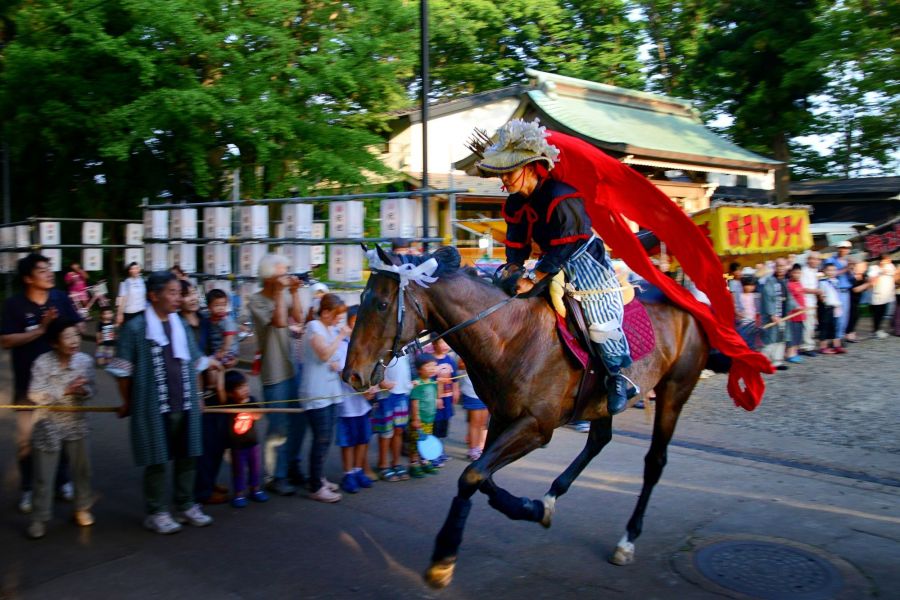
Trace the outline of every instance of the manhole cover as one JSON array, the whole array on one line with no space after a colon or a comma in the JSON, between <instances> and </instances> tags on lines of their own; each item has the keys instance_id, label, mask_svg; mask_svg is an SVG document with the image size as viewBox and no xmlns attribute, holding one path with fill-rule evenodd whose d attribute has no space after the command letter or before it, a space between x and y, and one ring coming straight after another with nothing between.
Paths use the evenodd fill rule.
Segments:
<instances>
[{"instance_id":1,"label":"manhole cover","mask_svg":"<svg viewBox=\"0 0 900 600\"><path fill-rule=\"evenodd\" d=\"M705 577L720 586L746 595L773 600L807 600L832 598L845 585L842 576L834 565L820 557L800 549L772 542L735 540L717 542L699 549L694 556L695 567Z\"/></svg>"}]
</instances>

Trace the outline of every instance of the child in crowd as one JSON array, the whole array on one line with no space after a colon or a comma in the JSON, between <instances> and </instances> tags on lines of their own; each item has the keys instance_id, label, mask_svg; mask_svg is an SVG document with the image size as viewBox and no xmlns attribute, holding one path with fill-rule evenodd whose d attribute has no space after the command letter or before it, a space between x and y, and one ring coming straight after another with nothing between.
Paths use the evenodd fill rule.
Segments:
<instances>
[{"instance_id":1,"label":"child in crowd","mask_svg":"<svg viewBox=\"0 0 900 600\"><path fill-rule=\"evenodd\" d=\"M424 477L426 473L431 474L438 472L436 466L419 456L417 445L418 441L424 437L433 433L437 409L439 384L434 379L438 367L435 357L426 353L417 355L415 361L418 377L413 383L413 388L410 394L409 425L409 443L407 447L410 467L409 472L410 476L417 478Z\"/></svg>"},{"instance_id":2,"label":"child in crowd","mask_svg":"<svg viewBox=\"0 0 900 600\"><path fill-rule=\"evenodd\" d=\"M74 500L75 504L74 519L79 526L85 527L94 524L94 518L90 511L92 500L89 454L87 440L89 428L85 414L80 412L34 411L35 422L32 434L32 447L34 463L34 507L32 521L26 532L29 538L38 539L46 535L46 523L52 518L54 487L58 464L63 450L68 458L75 492ZM48 326L46 335L53 350L38 357L32 367L32 375L28 395L29 400L38 406L80 406L94 394L94 366L90 356L80 351L81 335L75 322L57 319Z\"/></svg>"},{"instance_id":3,"label":"child in crowd","mask_svg":"<svg viewBox=\"0 0 900 600\"><path fill-rule=\"evenodd\" d=\"M803 363L803 358L799 356L799 347L803 343L805 314L806 310L805 299L807 291L801 282L802 266L794 263L789 272L787 285L788 293L793 299L797 307L788 317L787 330L786 361L792 363Z\"/></svg>"},{"instance_id":4,"label":"child in crowd","mask_svg":"<svg viewBox=\"0 0 900 600\"><path fill-rule=\"evenodd\" d=\"M400 464L400 460L404 431L408 423L409 395L412 388L409 359L406 355L393 360L386 368L383 379L379 386L381 390L372 411L372 428L374 433L378 435L378 474L382 480L393 482L410 479L407 470ZM388 463L389 454L391 459Z\"/></svg>"},{"instance_id":5,"label":"child in crowd","mask_svg":"<svg viewBox=\"0 0 900 600\"><path fill-rule=\"evenodd\" d=\"M759 313L760 297L757 291L757 281L754 268L747 267L742 271L741 282L743 290L739 299L741 307L737 330L751 349L758 349L761 345L759 322Z\"/></svg>"},{"instance_id":6,"label":"child in crowd","mask_svg":"<svg viewBox=\"0 0 900 600\"><path fill-rule=\"evenodd\" d=\"M270 497L260 488L261 456L258 435L255 424L261 415L249 413L237 413L232 416L229 432L234 494L231 504L236 508L242 508L248 506L248 498L258 502L266 502ZM239 371L231 370L225 373L224 384L229 404L249 404L255 401L250 395L249 384L245 376Z\"/></svg>"},{"instance_id":7,"label":"child in crowd","mask_svg":"<svg viewBox=\"0 0 900 600\"><path fill-rule=\"evenodd\" d=\"M477 460L482 454L486 438L488 413L487 407L477 396L471 380L467 374L464 362L460 359L458 364L462 378L458 380L462 404L467 413L468 428L467 441L469 447L467 458L471 461Z\"/></svg>"},{"instance_id":8,"label":"child in crowd","mask_svg":"<svg viewBox=\"0 0 900 600\"><path fill-rule=\"evenodd\" d=\"M438 386L437 412L434 423L434 435L440 439L447 438L449 431L449 424L453 414L453 406L459 399L459 385L455 378L457 374L457 365L456 360L451 354L451 348L442 338L433 344L436 367L436 379ZM438 459L434 461L436 466L443 467L450 457L443 453Z\"/></svg>"},{"instance_id":9,"label":"child in crowd","mask_svg":"<svg viewBox=\"0 0 900 600\"><path fill-rule=\"evenodd\" d=\"M836 335L837 325L837 320L841 315L842 307L839 290L839 283L836 276L837 268L834 263L828 263L823 267L824 278L819 283L820 294L818 303L819 349L820 354L842 354L846 352Z\"/></svg>"},{"instance_id":10,"label":"child in crowd","mask_svg":"<svg viewBox=\"0 0 900 600\"><path fill-rule=\"evenodd\" d=\"M238 330L236 322L230 316L227 293L223 290L216 288L209 291L206 295L206 301L209 312L210 324L207 343L207 354L220 362L224 369L208 373L207 387L216 389L220 401L224 401L226 394L224 383L224 377L225 369L232 369L237 363L238 350L236 337Z\"/></svg>"},{"instance_id":11,"label":"child in crowd","mask_svg":"<svg viewBox=\"0 0 900 600\"><path fill-rule=\"evenodd\" d=\"M368 443L372 433L370 419L371 406L365 398L357 393L348 385L342 382L342 388L346 394L341 405L337 431L337 445L341 448L343 469L345 473L340 485L343 490L349 493L357 493L359 489L372 487L373 481L365 472L367 467ZM349 343L349 335L343 339L336 355L336 359L341 365L345 365ZM359 305L348 307L346 315L347 325L351 330L355 325Z\"/></svg>"},{"instance_id":12,"label":"child in crowd","mask_svg":"<svg viewBox=\"0 0 900 600\"><path fill-rule=\"evenodd\" d=\"M105 307L101 309L97 333L97 343L95 353L96 362L98 366L105 367L115 355L115 350L117 334L117 329L115 323L115 314L111 307Z\"/></svg>"}]
</instances>

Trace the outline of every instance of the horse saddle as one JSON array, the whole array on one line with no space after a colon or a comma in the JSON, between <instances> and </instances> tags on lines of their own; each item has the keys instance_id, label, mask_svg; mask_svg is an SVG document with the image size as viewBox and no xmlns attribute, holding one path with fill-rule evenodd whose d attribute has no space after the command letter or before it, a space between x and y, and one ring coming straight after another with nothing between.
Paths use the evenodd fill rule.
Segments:
<instances>
[{"instance_id":1,"label":"horse saddle","mask_svg":"<svg viewBox=\"0 0 900 600\"><path fill-rule=\"evenodd\" d=\"M576 398L572 421L581 416L591 401L605 394L605 379L608 372L602 361L598 346L591 341L588 323L576 294L571 293L563 287L563 276L560 272L554 279L549 288L550 299L556 313L558 334L569 355L582 367L583 373ZM648 314L642 303L633 301L635 297L634 290L622 274L619 279L623 289L624 314L622 328L628 341L630 354L633 361L637 361L651 352L655 345L655 334Z\"/></svg>"}]
</instances>

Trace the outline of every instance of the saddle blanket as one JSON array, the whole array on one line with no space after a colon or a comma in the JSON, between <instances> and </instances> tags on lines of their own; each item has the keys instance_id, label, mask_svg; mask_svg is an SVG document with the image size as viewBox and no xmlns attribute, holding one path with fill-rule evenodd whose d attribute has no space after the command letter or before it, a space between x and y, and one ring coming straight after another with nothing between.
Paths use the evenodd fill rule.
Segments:
<instances>
[{"instance_id":1,"label":"saddle blanket","mask_svg":"<svg viewBox=\"0 0 900 600\"><path fill-rule=\"evenodd\" d=\"M655 335L650 318L643 304L637 300L624 305L623 331L627 339L632 360L637 361L649 354L655 346ZM557 313L557 328L564 345L581 365L586 369L589 359L588 352L581 345L575 335L570 332L564 318Z\"/></svg>"}]
</instances>

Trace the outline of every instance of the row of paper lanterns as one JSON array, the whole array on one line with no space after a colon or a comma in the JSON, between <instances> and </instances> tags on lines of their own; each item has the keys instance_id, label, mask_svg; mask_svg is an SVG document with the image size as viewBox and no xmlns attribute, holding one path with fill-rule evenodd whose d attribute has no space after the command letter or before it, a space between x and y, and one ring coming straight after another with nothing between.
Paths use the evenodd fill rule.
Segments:
<instances>
[{"instance_id":1,"label":"row of paper lanterns","mask_svg":"<svg viewBox=\"0 0 900 600\"><path fill-rule=\"evenodd\" d=\"M166 269L177 263L187 273L203 272L210 275L225 276L236 272L243 276L255 277L260 259L269 251L269 245L261 241L269 238L269 211L266 205L240 206L238 236L241 240L259 238L260 242L241 242L237 254L237 270L232 267L232 207L209 207L203 209L203 248L202 269L197 268L197 244L188 240L199 240L198 210L194 208L167 210L145 210L143 223L126 224L123 264L135 262L150 270ZM383 199L380 208L382 238L415 237L421 213L420 203L412 199ZM313 204L285 204L282 208L282 222L275 225L275 237L285 239L321 239L325 237L325 224L313 222ZM329 204L329 224L332 238L360 239L364 236L364 205L362 201L340 201ZM353 283L362 279L363 253L359 244L334 244L328 250L329 280ZM325 263L325 245L277 244L272 251L289 257L293 273L309 272L313 266ZM61 244L60 223L51 221L38 222L38 236L42 254L49 258L54 271L61 271L61 249L51 247ZM25 248L31 245L29 225L0 227L0 248ZM81 243L85 245L102 245L103 222L83 222ZM102 248L82 249L82 266L88 271L103 270ZM0 272L15 272L15 262L27 253L0 251ZM171 240L167 243L156 241L144 243L144 239Z\"/></svg>"}]
</instances>

